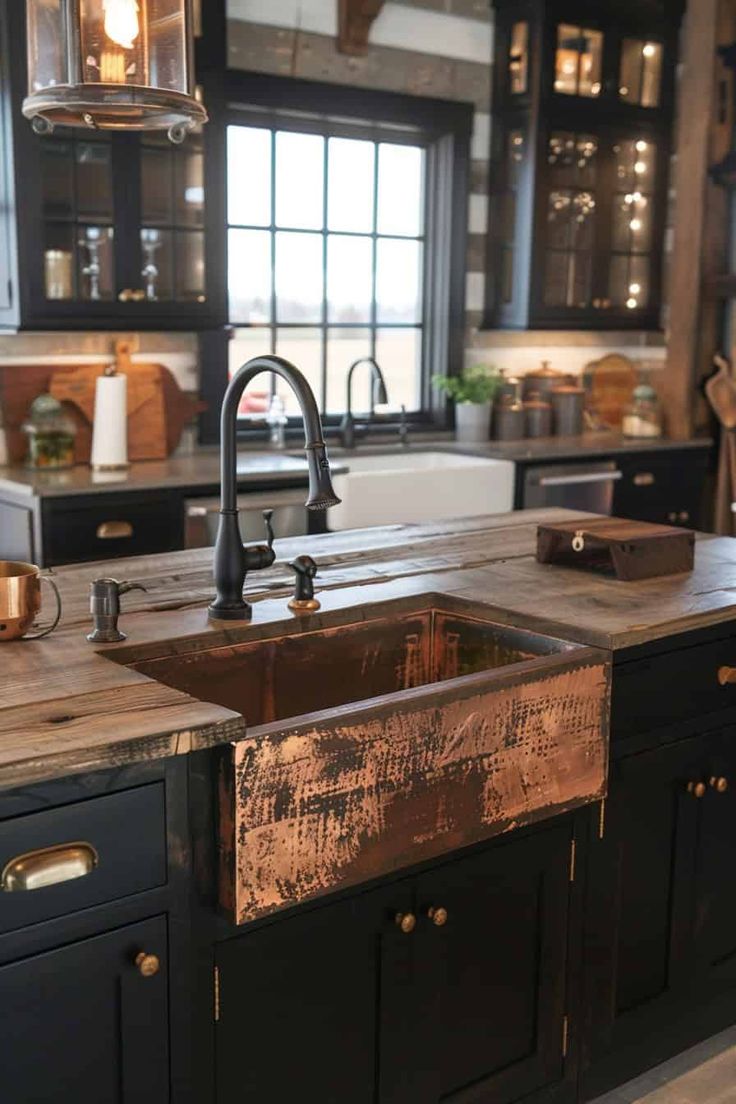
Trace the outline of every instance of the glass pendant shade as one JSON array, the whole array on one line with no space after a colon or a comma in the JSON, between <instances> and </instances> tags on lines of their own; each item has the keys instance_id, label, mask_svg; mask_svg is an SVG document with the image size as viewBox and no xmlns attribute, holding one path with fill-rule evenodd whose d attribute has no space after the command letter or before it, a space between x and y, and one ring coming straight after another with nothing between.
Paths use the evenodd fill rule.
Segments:
<instances>
[{"instance_id":1,"label":"glass pendant shade","mask_svg":"<svg viewBox=\"0 0 736 1104\"><path fill-rule=\"evenodd\" d=\"M207 120L206 110L194 97L194 75L191 0L27 0L29 92L22 109L39 133L47 132L57 125L119 130L167 130L172 141L182 141L188 131Z\"/></svg>"}]
</instances>

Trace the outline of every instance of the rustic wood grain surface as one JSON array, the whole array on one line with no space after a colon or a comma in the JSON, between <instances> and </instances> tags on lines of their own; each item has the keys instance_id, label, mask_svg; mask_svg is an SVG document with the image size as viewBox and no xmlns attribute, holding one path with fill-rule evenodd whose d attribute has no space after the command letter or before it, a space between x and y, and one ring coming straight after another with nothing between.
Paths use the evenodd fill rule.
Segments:
<instances>
[{"instance_id":1,"label":"rustic wood grain surface","mask_svg":"<svg viewBox=\"0 0 736 1104\"><path fill-rule=\"evenodd\" d=\"M400 526L276 542L278 561L271 570L250 576L246 592L255 605L253 625L210 626L205 611L212 592L210 549L59 569L55 573L63 597L64 614L60 630L44 641L1 644L3 661L0 676L0 787L94 769L238 738L245 734L245 724L237 712L196 701L177 690L146 705L152 684L144 675L109 660L104 653L119 652L124 662L246 640L279 624L299 625L286 607L294 579L285 562L306 550L319 561L318 587L325 612L428 593L455 594L486 605L495 620L613 651L685 631L732 621L736 615L736 541L702 535L696 543L695 570L689 574L634 583L598 578L571 569L535 563L537 524L591 516L555 509L421 526ZM102 574L145 583L149 592L125 595L121 626L129 635L128 643L98 649L87 644L89 582Z\"/></svg>"}]
</instances>

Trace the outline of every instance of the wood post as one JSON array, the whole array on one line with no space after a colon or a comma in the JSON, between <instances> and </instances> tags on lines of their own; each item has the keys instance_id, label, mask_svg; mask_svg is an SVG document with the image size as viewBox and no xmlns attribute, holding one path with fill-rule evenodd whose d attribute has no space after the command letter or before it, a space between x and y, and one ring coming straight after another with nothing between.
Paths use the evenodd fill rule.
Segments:
<instances>
[{"instance_id":1,"label":"wood post","mask_svg":"<svg viewBox=\"0 0 736 1104\"><path fill-rule=\"evenodd\" d=\"M689 0L682 36L682 70L679 84L676 142L674 225L674 246L670 273L668 362L662 385L662 397L669 434L678 437L691 437L695 425L696 387L698 378L704 373L714 349L704 350L701 338L704 276L714 262L706 259L706 221L709 204L721 211L723 199L707 174L711 159L711 122L721 68L715 56L719 21L719 10L723 4L733 8L733 0ZM711 343L715 338L715 325L708 327ZM726 238L725 220L722 227L722 238Z\"/></svg>"}]
</instances>

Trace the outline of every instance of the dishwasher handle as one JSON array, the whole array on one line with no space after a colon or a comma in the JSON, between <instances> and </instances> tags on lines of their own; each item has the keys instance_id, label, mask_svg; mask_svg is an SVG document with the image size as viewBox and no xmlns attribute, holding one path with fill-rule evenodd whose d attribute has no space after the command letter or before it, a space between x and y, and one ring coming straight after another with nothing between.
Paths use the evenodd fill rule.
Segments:
<instances>
[{"instance_id":1,"label":"dishwasher handle","mask_svg":"<svg viewBox=\"0 0 736 1104\"><path fill-rule=\"evenodd\" d=\"M555 476L542 476L537 483L542 487L555 487L614 482L623 479L623 474L619 469L609 471L585 472L574 474Z\"/></svg>"}]
</instances>

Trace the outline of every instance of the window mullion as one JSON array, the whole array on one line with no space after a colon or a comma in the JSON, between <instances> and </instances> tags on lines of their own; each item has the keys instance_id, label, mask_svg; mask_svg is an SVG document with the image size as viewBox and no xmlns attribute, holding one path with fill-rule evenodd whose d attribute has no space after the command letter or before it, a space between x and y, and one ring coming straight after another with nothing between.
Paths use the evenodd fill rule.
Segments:
<instances>
[{"instance_id":1,"label":"window mullion","mask_svg":"<svg viewBox=\"0 0 736 1104\"><path fill-rule=\"evenodd\" d=\"M372 226L372 262L371 285L370 334L370 355L376 360L377 342L377 269L378 224L378 195L380 144L374 143L374 166Z\"/></svg>"},{"instance_id":2,"label":"window mullion","mask_svg":"<svg viewBox=\"0 0 736 1104\"><path fill-rule=\"evenodd\" d=\"M322 276L323 282L321 324L321 410L324 414L327 409L327 378L328 372L327 331L328 247L329 240L328 231L329 175L329 138L323 137L323 239Z\"/></svg>"}]
</instances>

